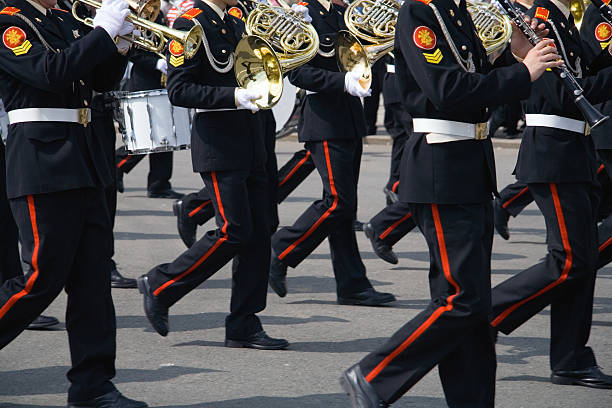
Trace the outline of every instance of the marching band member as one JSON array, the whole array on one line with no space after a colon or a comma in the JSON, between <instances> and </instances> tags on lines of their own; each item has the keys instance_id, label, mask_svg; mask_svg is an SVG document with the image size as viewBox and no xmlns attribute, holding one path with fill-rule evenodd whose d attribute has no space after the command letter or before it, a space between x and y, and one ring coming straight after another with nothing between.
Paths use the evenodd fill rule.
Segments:
<instances>
[{"instance_id":1,"label":"marching band member","mask_svg":"<svg viewBox=\"0 0 612 408\"><path fill-rule=\"evenodd\" d=\"M590 333L597 260L597 238L598 186L596 173L598 166L594 146L581 115L573 102L574 97L566 91L552 73L546 73L534 85L529 99L525 101L526 127L519 152L516 170L517 181L525 183L546 220L548 253L543 261L513 276L492 289L492 315L491 326L496 330L509 334L547 306L551 304L551 340L550 357L551 379L554 384L571 384L600 388L612 388L612 377L603 374L597 367L593 351L586 344ZM595 104L609 99L612 83L612 58L609 47L604 47L592 62L584 50L581 39L569 10L569 0L536 0L528 14L545 22L566 65L581 82L585 97Z\"/></svg>"},{"instance_id":2,"label":"marching band member","mask_svg":"<svg viewBox=\"0 0 612 408\"><path fill-rule=\"evenodd\" d=\"M164 337L168 332L168 310L172 305L234 258L232 294L230 313L226 320L226 346L274 350L287 348L287 340L270 338L265 332L257 314L265 308L270 247L269 186L265 168L266 156L264 120L253 102L261 96L237 87L233 68L235 48L245 29L243 21L224 12L227 6L236 6L236 0L196 0L194 7L175 21L174 28L187 31L195 24L202 25L209 48L203 45L192 59L185 59L182 46L174 41L169 44L169 66L168 89L171 102L175 105L199 109L192 126L191 151L194 171L199 172L214 206L218 229L208 232L189 249L172 262L156 266L138 280L139 287L144 296L145 312L154 329Z\"/></svg>"},{"instance_id":3,"label":"marching band member","mask_svg":"<svg viewBox=\"0 0 612 408\"><path fill-rule=\"evenodd\" d=\"M400 179L400 199L410 204L411 213L427 241L430 253L430 285L432 300L428 307L405 325L382 346L345 372L341 382L350 395L353 407L366 408L384 407L394 402L437 365L449 407L494 407L495 353L488 322L490 307L490 259L493 234L491 198L495 188L495 171L492 145L486 131L488 107L529 97L531 85L547 68L561 65L550 41L543 41L532 49L525 37L517 31L512 40L512 53L525 58L522 64L493 69L478 37L464 0L407 0L400 9L395 42L396 71L406 107L412 116L415 133L405 144Z\"/></svg>"},{"instance_id":4,"label":"marching band member","mask_svg":"<svg viewBox=\"0 0 612 408\"><path fill-rule=\"evenodd\" d=\"M282 228L272 236L273 251L270 269L270 285L281 298L287 294L286 281L287 266L297 267L325 238L329 240L333 267L337 285L338 304L378 305L395 301L392 294L376 292L369 281L357 245L353 224L357 209L357 185L362 149L362 138L365 134L365 123L363 109L359 98L370 94L359 82L359 75L339 72L335 58L318 55L308 63L291 71L288 76L293 84L310 92L302 108L298 129L298 137L310 153L323 184L323 199L315 201L296 221L293 226ZM312 1L307 6L314 26L318 33L322 49L328 52L333 48L334 37L339 29L346 29L343 18L344 8L325 0Z\"/></svg>"},{"instance_id":5,"label":"marching band member","mask_svg":"<svg viewBox=\"0 0 612 408\"><path fill-rule=\"evenodd\" d=\"M108 269L112 231L103 189L110 181L110 171L103 157L100 141L91 137L90 112L92 89L103 91L110 89L123 73L125 62L113 40L119 34L132 33L133 25L124 21L129 12L128 5L120 0L105 0L93 21L95 28L86 35L70 13L53 9L56 0L7 0L7 7L0 11L0 27L3 43L0 47L0 93L9 115L10 125L7 143L7 191L12 211L19 230L23 261L28 265L27 274L8 280L0 289L0 349L9 343L65 289L68 295L66 323L73 365L68 374L71 385L68 391L68 407L139 408L148 405L125 397L110 382L114 375L116 325Z\"/></svg>"}]
</instances>

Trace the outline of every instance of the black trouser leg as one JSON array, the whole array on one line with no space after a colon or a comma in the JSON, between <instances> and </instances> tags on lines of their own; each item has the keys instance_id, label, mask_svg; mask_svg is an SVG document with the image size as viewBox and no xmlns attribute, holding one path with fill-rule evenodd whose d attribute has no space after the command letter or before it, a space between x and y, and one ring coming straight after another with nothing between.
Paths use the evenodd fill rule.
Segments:
<instances>
[{"instance_id":1,"label":"black trouser leg","mask_svg":"<svg viewBox=\"0 0 612 408\"><path fill-rule=\"evenodd\" d=\"M410 210L410 204L399 201L398 202L387 205L387 206L370 220L374 232L377 240L391 247L412 230L416 225Z\"/></svg>"},{"instance_id":2,"label":"black trouser leg","mask_svg":"<svg viewBox=\"0 0 612 408\"><path fill-rule=\"evenodd\" d=\"M161 192L170 189L171 187L170 179L172 175L173 156L173 152L165 152L161 153L149 154L150 169L148 174L147 183L147 190L150 192Z\"/></svg>"},{"instance_id":3,"label":"black trouser leg","mask_svg":"<svg viewBox=\"0 0 612 408\"><path fill-rule=\"evenodd\" d=\"M413 133L412 119L400 103L385 104L385 126L393 139L391 155L390 172L389 178L385 187L397 193L397 189L400 175L400 165L404 146L406 142Z\"/></svg>"},{"instance_id":4,"label":"black trouser leg","mask_svg":"<svg viewBox=\"0 0 612 408\"><path fill-rule=\"evenodd\" d=\"M495 357L492 339L488 334L488 316L490 309L490 263L493 229L492 208L490 202L480 204L458 205L412 204L411 210L428 244L431 260L429 277L432 300L426 309L398 330L382 347L366 356L360 363L362 371L379 396L388 403L393 403L415 384L435 366L440 363L440 374L449 407L493 407L494 389Z\"/></svg>"},{"instance_id":5,"label":"black trouser leg","mask_svg":"<svg viewBox=\"0 0 612 408\"><path fill-rule=\"evenodd\" d=\"M310 152L305 149L296 152L289 161L278 170L278 180L277 203L281 203L288 195L310 175L315 168Z\"/></svg>"},{"instance_id":6,"label":"black trouser leg","mask_svg":"<svg viewBox=\"0 0 612 408\"><path fill-rule=\"evenodd\" d=\"M6 191L6 175L5 152L4 144L0 140L0 232L0 270L0 284L14 277L23 275L20 259L18 244L19 239L18 232L9 204Z\"/></svg>"},{"instance_id":7,"label":"black trouser leg","mask_svg":"<svg viewBox=\"0 0 612 408\"><path fill-rule=\"evenodd\" d=\"M267 188L269 196L268 202L269 210L270 235L274 233L278 227L279 222L277 198L279 193L278 178L279 180L279 173L275 149L276 141L276 123L273 115L271 111L266 111L264 117L265 123L264 133L265 137L266 157L265 169L268 177Z\"/></svg>"},{"instance_id":8,"label":"black trouser leg","mask_svg":"<svg viewBox=\"0 0 612 408\"><path fill-rule=\"evenodd\" d=\"M203 225L205 223L215 215L214 206L206 188L204 188L197 192L188 194L181 199L186 210L190 218L199 225Z\"/></svg>"},{"instance_id":9,"label":"black trouser leg","mask_svg":"<svg viewBox=\"0 0 612 408\"><path fill-rule=\"evenodd\" d=\"M515 217L528 205L533 202L533 198L526 184L517 181L508 185L500 192L500 196L503 208L511 215Z\"/></svg>"},{"instance_id":10,"label":"black trouser leg","mask_svg":"<svg viewBox=\"0 0 612 408\"><path fill-rule=\"evenodd\" d=\"M507 334L511 332L548 305L552 304L551 315L552 330L551 337L551 366L552 370L579 369L594 365L594 355L586 345L591 324L593 282L597 255L597 241L596 218L598 201L592 185L585 183L561 183L541 184L527 185L546 220L548 253L545 260L517 274L495 287L492 292L493 302L492 326Z\"/></svg>"},{"instance_id":11,"label":"black trouser leg","mask_svg":"<svg viewBox=\"0 0 612 408\"><path fill-rule=\"evenodd\" d=\"M7 344L24 330L57 296L64 286L68 295L66 322L71 351L72 367L68 374L71 384L68 395L69 401L86 400L115 389L110 381L114 374L115 342L115 316L110 290L110 277L107 266L111 250L111 234L110 221L102 189L82 189L16 198L11 200L11 207L19 228L23 260L29 266L26 274L9 280L0 287L0 349Z\"/></svg>"},{"instance_id":12,"label":"black trouser leg","mask_svg":"<svg viewBox=\"0 0 612 408\"><path fill-rule=\"evenodd\" d=\"M148 273L151 288L162 303L169 307L212 275L231 260L250 239L253 229L253 221L251 217L251 207L254 200L261 200L261 196L257 197L252 197L247 187L252 170L238 170L206 173L201 173L209 196L214 197L212 201L215 209L217 229L209 231L190 248L169 264L162 264L155 267Z\"/></svg>"},{"instance_id":13,"label":"black trouser leg","mask_svg":"<svg viewBox=\"0 0 612 408\"><path fill-rule=\"evenodd\" d=\"M140 161L144 159L148 155L132 155L127 152L125 146L120 146L115 152L115 157L116 165L117 169L126 174L130 172Z\"/></svg>"},{"instance_id":14,"label":"black trouser leg","mask_svg":"<svg viewBox=\"0 0 612 408\"><path fill-rule=\"evenodd\" d=\"M605 168L605 173L608 178L607 183L601 183L603 188L602 201L599 212L600 217L604 216L602 221L598 228L598 244L599 258L597 268L597 270L609 264L612 260L612 215L609 214L607 209L612 206L612 195L610 191L610 187L612 184L612 150L605 149L607 150L598 150L598 155Z\"/></svg>"},{"instance_id":15,"label":"black trouser leg","mask_svg":"<svg viewBox=\"0 0 612 408\"><path fill-rule=\"evenodd\" d=\"M232 269L232 290L230 314L226 319L226 337L232 339L244 339L262 329L261 323L255 314L264 311L266 303L270 259L270 205L259 198L267 195L269 178L266 171L261 170L253 172L247 181L247 189L250 200L249 202L250 214L253 223L252 232L249 238L240 249L234 258Z\"/></svg>"},{"instance_id":16,"label":"black trouser leg","mask_svg":"<svg viewBox=\"0 0 612 408\"><path fill-rule=\"evenodd\" d=\"M361 150L361 140L339 141L309 142L305 145L310 152L321 178L323 185L323 199L315 201L296 221L292 226L280 229L272 236L272 246L279 259L288 266L295 267L313 251L326 237L330 237L330 244L334 247L333 251L340 258L352 257L361 258L354 243L354 232L346 242L338 242L331 233L338 233L348 238L348 225L351 225L355 215L357 198L356 181L358 177L357 156ZM338 293L344 295L352 294L370 287L364 271L359 267L351 268L338 264L338 273L346 273L350 268L351 278L341 280L343 287L338 286ZM354 265L357 260L347 261Z\"/></svg>"}]
</instances>

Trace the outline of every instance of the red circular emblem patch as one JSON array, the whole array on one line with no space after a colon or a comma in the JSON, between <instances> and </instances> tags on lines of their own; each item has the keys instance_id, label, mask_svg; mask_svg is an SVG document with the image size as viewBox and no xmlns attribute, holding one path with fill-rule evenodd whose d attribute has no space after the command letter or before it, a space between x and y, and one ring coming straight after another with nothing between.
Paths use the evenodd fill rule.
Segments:
<instances>
[{"instance_id":1,"label":"red circular emblem patch","mask_svg":"<svg viewBox=\"0 0 612 408\"><path fill-rule=\"evenodd\" d=\"M18 47L22 45L25 41L27 37L25 32L20 27L12 26L5 30L2 37L4 45L9 49L13 49Z\"/></svg>"},{"instance_id":2,"label":"red circular emblem patch","mask_svg":"<svg viewBox=\"0 0 612 408\"><path fill-rule=\"evenodd\" d=\"M228 10L228 14L239 19L242 19L243 15L243 11L240 8L236 7L232 7Z\"/></svg>"},{"instance_id":3,"label":"red circular emblem patch","mask_svg":"<svg viewBox=\"0 0 612 408\"><path fill-rule=\"evenodd\" d=\"M429 28L425 26L420 26L415 29L413 36L413 40L416 45L420 48L425 50L429 50L433 49L436 45L436 37L434 32Z\"/></svg>"},{"instance_id":4,"label":"red circular emblem patch","mask_svg":"<svg viewBox=\"0 0 612 408\"><path fill-rule=\"evenodd\" d=\"M603 22L599 24L598 24L595 29L595 36L598 41L606 41L612 37L612 27L609 23Z\"/></svg>"},{"instance_id":5,"label":"red circular emblem patch","mask_svg":"<svg viewBox=\"0 0 612 408\"><path fill-rule=\"evenodd\" d=\"M182 55L184 52L184 46L180 43L174 40L172 40L169 45L169 50L172 55L177 57Z\"/></svg>"}]
</instances>

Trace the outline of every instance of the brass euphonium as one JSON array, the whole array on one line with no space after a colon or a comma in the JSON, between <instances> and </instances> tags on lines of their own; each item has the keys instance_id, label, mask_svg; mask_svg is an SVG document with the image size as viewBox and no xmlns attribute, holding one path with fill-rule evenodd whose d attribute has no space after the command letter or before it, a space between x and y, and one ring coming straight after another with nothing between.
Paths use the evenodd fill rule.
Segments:
<instances>
[{"instance_id":1,"label":"brass euphonium","mask_svg":"<svg viewBox=\"0 0 612 408\"><path fill-rule=\"evenodd\" d=\"M355 72L361 75L362 79L360 81L365 88L369 87L371 80L371 65L385 55L393 50L394 44L395 28L401 4L396 0L356 0L349 5L345 11L344 18L348 31L344 30L339 31L335 43L336 54L340 68L345 71Z\"/></svg>"},{"instance_id":2,"label":"brass euphonium","mask_svg":"<svg viewBox=\"0 0 612 408\"><path fill-rule=\"evenodd\" d=\"M191 30L187 31L172 29L163 25L154 23L153 20L158 16L160 8L160 0L148 0L142 4L132 0L127 0L130 6L131 12L125 19L132 23L136 30L140 31L141 35L120 36L122 38L143 49L159 54L163 52L166 45L170 40L174 40L183 44L185 58L189 59L194 56L202 43L203 31L201 25L194 25ZM88 17L80 17L77 12L80 4L85 5L98 10L102 5L101 1L93 0L75 0L72 9L72 13L75 19L89 27L93 27L93 19Z\"/></svg>"},{"instance_id":3,"label":"brass euphonium","mask_svg":"<svg viewBox=\"0 0 612 408\"><path fill-rule=\"evenodd\" d=\"M577 28L580 29L581 25L588 3L587 4L582 0L570 0L570 12L574 20L574 22Z\"/></svg>"},{"instance_id":4,"label":"brass euphonium","mask_svg":"<svg viewBox=\"0 0 612 408\"><path fill-rule=\"evenodd\" d=\"M235 61L234 68L237 81L240 87L245 88L263 96L254 102L260 109L270 109L280 100L283 88L283 77L288 71L306 63L316 56L319 48L319 40L316 31L311 24L304 22L300 13L280 7L275 7L259 3L255 9L249 13L246 23L246 36L240 40L235 51Z\"/></svg>"},{"instance_id":5,"label":"brass euphonium","mask_svg":"<svg viewBox=\"0 0 612 408\"><path fill-rule=\"evenodd\" d=\"M488 56L502 50L510 39L512 32L512 26L509 18L500 12L494 4L481 1L477 1L467 0L467 9L470 14L476 28L479 38L483 45Z\"/></svg>"}]
</instances>

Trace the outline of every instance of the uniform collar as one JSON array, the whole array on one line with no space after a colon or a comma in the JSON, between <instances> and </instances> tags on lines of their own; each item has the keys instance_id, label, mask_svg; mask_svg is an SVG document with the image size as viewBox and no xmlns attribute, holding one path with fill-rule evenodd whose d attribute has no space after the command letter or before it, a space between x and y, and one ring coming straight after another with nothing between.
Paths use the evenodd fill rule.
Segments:
<instances>
[{"instance_id":1,"label":"uniform collar","mask_svg":"<svg viewBox=\"0 0 612 408\"><path fill-rule=\"evenodd\" d=\"M204 4L205 4L211 8L219 17L222 21L223 19L225 14L225 10L223 10L209 0L202 0ZM29 1L31 0L27 0Z\"/></svg>"},{"instance_id":2,"label":"uniform collar","mask_svg":"<svg viewBox=\"0 0 612 408\"><path fill-rule=\"evenodd\" d=\"M318 0L318 1L323 8L327 11L329 12L331 9L332 4L331 1L325 0Z\"/></svg>"},{"instance_id":3,"label":"uniform collar","mask_svg":"<svg viewBox=\"0 0 612 408\"><path fill-rule=\"evenodd\" d=\"M460 0L454 0L455 5L459 8L460 6Z\"/></svg>"},{"instance_id":4,"label":"uniform collar","mask_svg":"<svg viewBox=\"0 0 612 408\"><path fill-rule=\"evenodd\" d=\"M36 2L32 0L26 0L28 3L43 15L46 16L47 10L49 9L45 9L43 6Z\"/></svg>"},{"instance_id":5,"label":"uniform collar","mask_svg":"<svg viewBox=\"0 0 612 408\"><path fill-rule=\"evenodd\" d=\"M557 0L551 0L551 3L555 5L559 10L566 18L569 22L570 12L570 8L564 5L561 1Z\"/></svg>"}]
</instances>

